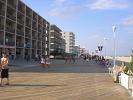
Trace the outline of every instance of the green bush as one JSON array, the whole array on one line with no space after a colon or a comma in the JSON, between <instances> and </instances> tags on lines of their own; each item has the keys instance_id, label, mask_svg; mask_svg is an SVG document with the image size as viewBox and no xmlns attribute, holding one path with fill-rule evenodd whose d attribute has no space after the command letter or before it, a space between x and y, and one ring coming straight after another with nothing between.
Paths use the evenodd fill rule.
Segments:
<instances>
[{"instance_id":1,"label":"green bush","mask_svg":"<svg viewBox=\"0 0 133 100\"><path fill-rule=\"evenodd\" d=\"M133 50L131 50L132 54L131 55L131 71L133 74Z\"/></svg>"},{"instance_id":2,"label":"green bush","mask_svg":"<svg viewBox=\"0 0 133 100\"><path fill-rule=\"evenodd\" d=\"M122 69L123 69L123 73L125 73L125 75L128 71L128 68L125 64Z\"/></svg>"}]
</instances>

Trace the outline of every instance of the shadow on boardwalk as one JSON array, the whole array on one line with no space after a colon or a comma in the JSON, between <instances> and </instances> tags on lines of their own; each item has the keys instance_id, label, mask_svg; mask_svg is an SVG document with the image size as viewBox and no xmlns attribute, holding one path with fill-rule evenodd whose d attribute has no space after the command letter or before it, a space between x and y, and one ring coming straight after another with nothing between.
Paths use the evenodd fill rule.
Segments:
<instances>
[{"instance_id":1,"label":"shadow on boardwalk","mask_svg":"<svg viewBox=\"0 0 133 100\"><path fill-rule=\"evenodd\" d=\"M36 65L34 64L33 66L31 65L28 66L24 64L20 67L16 66L18 67L12 67L11 73L12 72L35 72L39 73L37 72L46 73L107 73L108 71L106 67L101 65L99 65L95 63L88 62L84 62L81 60L80 60L73 64L74 63L69 63L71 64L67 63L65 65L64 60L52 60L51 63L50 67L48 69L46 68L42 68L40 64L36 64ZM25 67L26 66L28 67Z\"/></svg>"}]
</instances>

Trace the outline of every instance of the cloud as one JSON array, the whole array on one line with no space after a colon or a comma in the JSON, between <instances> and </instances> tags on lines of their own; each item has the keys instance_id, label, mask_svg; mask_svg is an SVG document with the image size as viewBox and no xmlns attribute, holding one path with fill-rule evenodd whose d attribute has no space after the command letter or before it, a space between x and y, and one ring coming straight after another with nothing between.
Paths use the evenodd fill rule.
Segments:
<instances>
[{"instance_id":1,"label":"cloud","mask_svg":"<svg viewBox=\"0 0 133 100\"><path fill-rule=\"evenodd\" d=\"M133 26L133 16L130 16L124 19L123 20L123 25L126 26Z\"/></svg>"},{"instance_id":2,"label":"cloud","mask_svg":"<svg viewBox=\"0 0 133 100\"><path fill-rule=\"evenodd\" d=\"M129 4L124 0L97 0L97 1L91 4L91 6L89 3L89 8L92 10L104 10L117 9L124 9L129 7Z\"/></svg>"},{"instance_id":3,"label":"cloud","mask_svg":"<svg viewBox=\"0 0 133 100\"><path fill-rule=\"evenodd\" d=\"M50 16L58 17L59 18L64 19L69 17L80 13L84 8L83 6L79 5L63 5L63 4L59 6L56 6L52 9L51 10L49 13Z\"/></svg>"}]
</instances>

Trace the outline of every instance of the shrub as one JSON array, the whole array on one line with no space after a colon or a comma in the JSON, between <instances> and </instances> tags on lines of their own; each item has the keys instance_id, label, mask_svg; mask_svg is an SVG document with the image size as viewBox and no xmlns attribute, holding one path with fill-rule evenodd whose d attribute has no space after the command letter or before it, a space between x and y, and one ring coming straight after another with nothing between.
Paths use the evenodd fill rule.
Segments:
<instances>
[{"instance_id":1,"label":"shrub","mask_svg":"<svg viewBox=\"0 0 133 100\"><path fill-rule=\"evenodd\" d=\"M131 55L131 64L130 62L131 66L131 71L133 74L133 50L131 50L132 54Z\"/></svg>"},{"instance_id":2,"label":"shrub","mask_svg":"<svg viewBox=\"0 0 133 100\"><path fill-rule=\"evenodd\" d=\"M126 74L127 74L128 70L128 68L125 64L125 62L123 62L122 67L122 72Z\"/></svg>"}]
</instances>

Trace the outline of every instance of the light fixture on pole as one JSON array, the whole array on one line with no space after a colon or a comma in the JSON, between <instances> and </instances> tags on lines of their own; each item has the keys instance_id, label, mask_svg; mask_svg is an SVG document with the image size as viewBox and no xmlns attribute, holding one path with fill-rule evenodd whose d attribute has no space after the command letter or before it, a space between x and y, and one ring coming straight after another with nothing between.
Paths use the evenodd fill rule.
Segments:
<instances>
[{"instance_id":1,"label":"light fixture on pole","mask_svg":"<svg viewBox=\"0 0 133 100\"><path fill-rule=\"evenodd\" d=\"M116 25L112 26L113 35L114 39L114 55L113 60L114 68L116 64L116 26L114 26Z\"/></svg>"},{"instance_id":2,"label":"light fixture on pole","mask_svg":"<svg viewBox=\"0 0 133 100\"><path fill-rule=\"evenodd\" d=\"M103 47L104 46L100 45L99 44L98 49L100 53L100 60L101 58L101 52L103 48Z\"/></svg>"},{"instance_id":3,"label":"light fixture on pole","mask_svg":"<svg viewBox=\"0 0 133 100\"><path fill-rule=\"evenodd\" d=\"M106 55L106 40L107 40L109 39L104 37L104 41L105 53L105 60L107 58Z\"/></svg>"}]
</instances>

